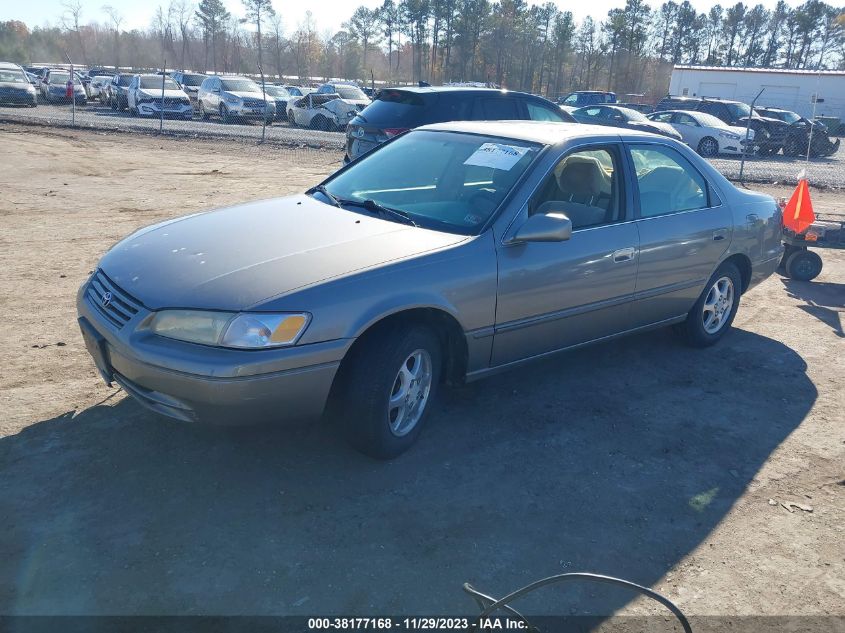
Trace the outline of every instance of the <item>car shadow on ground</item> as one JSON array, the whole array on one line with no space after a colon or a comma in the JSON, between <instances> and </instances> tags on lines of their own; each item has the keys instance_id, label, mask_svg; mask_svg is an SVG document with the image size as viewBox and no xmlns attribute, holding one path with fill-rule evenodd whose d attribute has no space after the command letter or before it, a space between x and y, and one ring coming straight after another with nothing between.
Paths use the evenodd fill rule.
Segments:
<instances>
[{"instance_id":1,"label":"car shadow on ground","mask_svg":"<svg viewBox=\"0 0 845 633\"><path fill-rule=\"evenodd\" d=\"M474 603L460 590L463 581L496 596L541 577L567 571L590 571L615 575L649 586L708 538L773 451L804 419L818 395L801 357L780 342L737 329L718 346L704 350L688 350L667 330L576 351L442 394L418 445L394 462L376 462L350 451L325 423L307 428L211 429L164 420L124 398L38 423L0 441L0 513L7 521L0 538L0 613L288 614L390 614L475 613ZM630 593L588 585L547 591L522 604L532 614L608 613L628 603Z\"/></svg>"},{"instance_id":2,"label":"car shadow on ground","mask_svg":"<svg viewBox=\"0 0 845 633\"><path fill-rule=\"evenodd\" d=\"M798 307L818 319L830 327L837 336L845 338L845 331L843 331L842 315L845 310L845 284L829 282L810 282L798 281L784 278L782 280L789 296L806 302Z\"/></svg>"}]
</instances>

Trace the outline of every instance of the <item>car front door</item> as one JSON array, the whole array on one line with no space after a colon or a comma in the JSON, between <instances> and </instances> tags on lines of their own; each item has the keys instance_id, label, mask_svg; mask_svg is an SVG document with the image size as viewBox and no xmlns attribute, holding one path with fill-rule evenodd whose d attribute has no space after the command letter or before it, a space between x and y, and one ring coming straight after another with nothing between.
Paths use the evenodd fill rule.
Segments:
<instances>
[{"instance_id":1,"label":"car front door","mask_svg":"<svg viewBox=\"0 0 845 633\"><path fill-rule=\"evenodd\" d=\"M497 246L499 273L496 319L491 365L498 366L602 338L629 329L630 302L634 293L637 267L638 239L636 225L633 221L630 187L626 182L622 146L613 143L581 146L566 153L556 162L531 196ZM549 212L565 213L572 222L572 234L569 240L556 242L518 242L510 238L531 215Z\"/></svg>"},{"instance_id":2,"label":"car front door","mask_svg":"<svg viewBox=\"0 0 845 633\"><path fill-rule=\"evenodd\" d=\"M139 77L134 77L127 88L127 106L131 113L133 109L137 107L137 90L139 81Z\"/></svg>"},{"instance_id":3,"label":"car front door","mask_svg":"<svg viewBox=\"0 0 845 633\"><path fill-rule=\"evenodd\" d=\"M731 210L722 203L717 193L699 170L676 149L659 143L629 143L627 148L634 173L635 199L640 246L639 265L632 319L635 328L685 315L691 308L731 242L733 227Z\"/></svg>"}]
</instances>

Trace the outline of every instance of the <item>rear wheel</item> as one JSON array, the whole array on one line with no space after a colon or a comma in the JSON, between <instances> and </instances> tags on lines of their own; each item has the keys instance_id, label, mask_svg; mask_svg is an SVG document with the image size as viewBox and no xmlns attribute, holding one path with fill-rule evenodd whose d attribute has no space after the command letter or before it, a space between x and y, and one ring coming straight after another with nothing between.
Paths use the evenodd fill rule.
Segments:
<instances>
[{"instance_id":1,"label":"rear wheel","mask_svg":"<svg viewBox=\"0 0 845 633\"><path fill-rule=\"evenodd\" d=\"M312 119L310 123L309 128L313 130L319 130L324 131L328 129L328 120L321 115L317 115Z\"/></svg>"},{"instance_id":2,"label":"rear wheel","mask_svg":"<svg viewBox=\"0 0 845 633\"><path fill-rule=\"evenodd\" d=\"M233 118L228 110L225 106L221 104L219 109L219 113L221 121L225 124L229 124L233 123Z\"/></svg>"},{"instance_id":3,"label":"rear wheel","mask_svg":"<svg viewBox=\"0 0 845 633\"><path fill-rule=\"evenodd\" d=\"M348 441L361 452L378 459L390 459L406 451L417 440L436 393L442 361L440 341L431 329L421 324L408 327L397 326L376 333L360 343L360 348L354 349L341 370L338 411L343 413L339 423Z\"/></svg>"},{"instance_id":4,"label":"rear wheel","mask_svg":"<svg viewBox=\"0 0 845 633\"><path fill-rule=\"evenodd\" d=\"M789 278L801 281L810 281L819 275L822 270L823 265L821 257L817 253L804 249L796 251L789 256L786 262L785 269L786 273Z\"/></svg>"},{"instance_id":5,"label":"rear wheel","mask_svg":"<svg viewBox=\"0 0 845 633\"><path fill-rule=\"evenodd\" d=\"M686 321L680 326L688 343L695 347L706 347L717 343L730 328L739 305L741 290L741 276L739 270L733 263L725 262L717 270L708 281L700 297L688 314Z\"/></svg>"},{"instance_id":6,"label":"rear wheel","mask_svg":"<svg viewBox=\"0 0 845 633\"><path fill-rule=\"evenodd\" d=\"M711 137L705 137L700 142L696 151L703 157L712 157L717 155L719 151L719 146L717 140Z\"/></svg>"}]
</instances>

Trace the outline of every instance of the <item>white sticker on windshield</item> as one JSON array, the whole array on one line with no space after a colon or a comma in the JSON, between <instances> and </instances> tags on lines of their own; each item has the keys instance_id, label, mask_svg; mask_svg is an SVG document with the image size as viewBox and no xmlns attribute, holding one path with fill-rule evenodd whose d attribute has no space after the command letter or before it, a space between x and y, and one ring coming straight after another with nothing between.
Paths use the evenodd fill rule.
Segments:
<instances>
[{"instance_id":1,"label":"white sticker on windshield","mask_svg":"<svg viewBox=\"0 0 845 633\"><path fill-rule=\"evenodd\" d=\"M483 143L464 163L464 165L487 167L502 170L510 170L530 149L526 147L521 147L495 143Z\"/></svg>"}]
</instances>

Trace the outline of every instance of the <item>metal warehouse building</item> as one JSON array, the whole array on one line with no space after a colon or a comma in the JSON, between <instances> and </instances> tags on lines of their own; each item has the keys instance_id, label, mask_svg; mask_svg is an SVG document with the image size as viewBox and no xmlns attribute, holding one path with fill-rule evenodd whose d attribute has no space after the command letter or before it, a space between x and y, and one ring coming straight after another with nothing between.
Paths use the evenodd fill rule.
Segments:
<instances>
[{"instance_id":1,"label":"metal warehouse building","mask_svg":"<svg viewBox=\"0 0 845 633\"><path fill-rule=\"evenodd\" d=\"M816 115L838 117L845 120L845 71L821 71L799 70L675 65L673 69L669 90L669 95L708 97L734 100L750 103L760 90L765 89L756 104L763 106L777 107L794 111L810 119L813 113L813 101L816 101Z\"/></svg>"}]
</instances>

